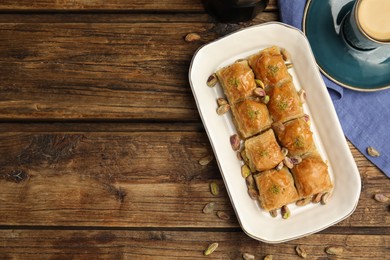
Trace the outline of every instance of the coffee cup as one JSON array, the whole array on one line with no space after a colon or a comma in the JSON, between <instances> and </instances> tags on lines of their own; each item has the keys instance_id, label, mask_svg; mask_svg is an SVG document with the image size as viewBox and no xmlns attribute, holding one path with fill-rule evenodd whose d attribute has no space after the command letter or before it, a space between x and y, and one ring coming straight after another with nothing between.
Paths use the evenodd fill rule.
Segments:
<instances>
[{"instance_id":1,"label":"coffee cup","mask_svg":"<svg viewBox=\"0 0 390 260\"><path fill-rule=\"evenodd\" d=\"M351 12L345 18L343 26L343 35L347 43L351 46L359 50L365 51L366 50L371 50L385 46L386 48L390 46L390 0L356 0Z\"/></svg>"},{"instance_id":2,"label":"coffee cup","mask_svg":"<svg viewBox=\"0 0 390 260\"><path fill-rule=\"evenodd\" d=\"M244 22L251 20L264 10L270 0L202 0L206 10L220 21L229 23Z\"/></svg>"}]
</instances>

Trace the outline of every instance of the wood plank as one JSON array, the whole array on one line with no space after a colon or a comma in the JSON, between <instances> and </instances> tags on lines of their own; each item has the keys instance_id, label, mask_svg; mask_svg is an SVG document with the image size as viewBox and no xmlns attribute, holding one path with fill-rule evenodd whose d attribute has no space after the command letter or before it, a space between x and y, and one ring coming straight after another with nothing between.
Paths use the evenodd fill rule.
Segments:
<instances>
[{"instance_id":1,"label":"wood plank","mask_svg":"<svg viewBox=\"0 0 390 260\"><path fill-rule=\"evenodd\" d=\"M229 25L197 22L167 22L163 25L158 21L122 23L118 21L114 27L112 23L53 23L52 16L47 16L43 23L0 23L0 90L2 94L0 98L0 120L88 120L105 119L109 120L128 119L137 119L191 121L200 119L189 87L188 76L189 65L194 52L202 45L230 32L251 25L247 24L233 26ZM203 37L199 42L187 43L183 39L188 32L197 32ZM160 21L169 18L159 16ZM89 15L85 20L92 20ZM20 15L15 20L22 19Z\"/></svg>"},{"instance_id":2,"label":"wood plank","mask_svg":"<svg viewBox=\"0 0 390 260\"><path fill-rule=\"evenodd\" d=\"M180 0L170 0L156 1L158 0L146 1L110 0L109 1L93 0L74 0L70 1L62 0L37 0L33 1L27 0L2 0L0 3L0 11L122 11L120 12L129 11L156 11L183 12L198 11L196 12L205 11L201 0L188 0L184 1ZM267 10L276 10L276 0L270 0Z\"/></svg>"},{"instance_id":3,"label":"wood plank","mask_svg":"<svg viewBox=\"0 0 390 260\"><path fill-rule=\"evenodd\" d=\"M73 129L71 133L53 131L49 132L29 132L27 127L24 132L0 131L0 225L116 226L121 227L239 227L232 208L215 161L205 166L199 165L198 160L204 156L212 153L206 134L202 131L171 131L145 132L139 128L123 127L117 132L92 132L89 124L87 133ZM358 153L354 154L365 183L358 206L354 214L336 226L371 227L383 227L384 223L390 223L387 204L379 203L373 200L373 195L380 192L389 196L389 182L381 172ZM206 215L202 213L203 206L210 201L217 202L217 209L226 211L232 218L228 221L222 221L214 215ZM217 181L222 189L220 196L213 196L209 191L210 181Z\"/></svg>"},{"instance_id":4,"label":"wood plank","mask_svg":"<svg viewBox=\"0 0 390 260\"><path fill-rule=\"evenodd\" d=\"M242 259L242 253L252 253L257 259L261 259L270 253L276 259L299 259L295 251L295 246L300 245L307 251L308 259L387 259L390 242L390 235L346 235L341 234L333 235L319 234L280 244L266 244L250 238L242 232L228 232L218 231L214 232L174 231L134 231L90 230L0 230L0 258L6 259L91 259L211 259ZM328 255L324 251L327 246L339 246L344 248L343 253L337 257ZM219 246L211 256L204 256L203 251L211 242L218 242Z\"/></svg>"},{"instance_id":5,"label":"wood plank","mask_svg":"<svg viewBox=\"0 0 390 260\"><path fill-rule=\"evenodd\" d=\"M1 38L0 49L0 66L2 70L0 77L0 89L2 93L0 100L0 119L105 119L131 119L135 118L169 120L197 120L198 115L188 81L188 68L192 55L202 43L187 44L182 38L190 31L199 31L207 42L213 38L210 24L166 24L152 23L116 24L114 28L111 24L46 24L2 24L0 31Z\"/></svg>"}]
</instances>

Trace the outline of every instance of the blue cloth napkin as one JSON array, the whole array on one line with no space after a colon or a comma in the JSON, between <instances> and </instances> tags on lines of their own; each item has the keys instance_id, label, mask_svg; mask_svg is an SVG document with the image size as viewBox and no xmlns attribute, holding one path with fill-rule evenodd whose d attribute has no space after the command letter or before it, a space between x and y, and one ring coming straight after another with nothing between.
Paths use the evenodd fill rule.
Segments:
<instances>
[{"instance_id":1,"label":"blue cloth napkin","mask_svg":"<svg viewBox=\"0 0 390 260\"><path fill-rule=\"evenodd\" d=\"M328 89L345 135L350 142L373 163L380 169L390 178L390 89L376 92L359 92L341 87L323 75L324 81ZM302 30L302 21L306 0L278 0L281 21ZM370 145L380 152L380 157L373 157L367 154L367 149Z\"/></svg>"}]
</instances>

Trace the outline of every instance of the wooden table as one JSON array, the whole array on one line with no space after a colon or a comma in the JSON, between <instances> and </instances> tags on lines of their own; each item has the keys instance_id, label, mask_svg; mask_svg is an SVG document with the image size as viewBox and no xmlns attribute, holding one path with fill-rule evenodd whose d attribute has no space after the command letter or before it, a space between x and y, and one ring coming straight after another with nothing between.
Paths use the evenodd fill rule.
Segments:
<instances>
[{"instance_id":1,"label":"wooden table","mask_svg":"<svg viewBox=\"0 0 390 260\"><path fill-rule=\"evenodd\" d=\"M0 5L0 213L0 259L201 259L206 247L213 242L219 242L218 248L208 259L240 259L245 252L255 255L258 260L271 253L277 259L300 259L295 252L296 245L305 247L309 259L334 259L323 251L328 246L342 246L345 250L337 259L385 259L389 257L390 233L389 204L376 202L372 196L377 193L389 195L390 181L350 144L361 175L363 185L359 205L352 216L338 224L313 235L282 244L267 244L249 238L240 228L225 189L216 197L209 192L209 183L215 181L223 188L221 176L215 161L203 166L197 161L213 152L199 117L187 77L190 61L197 48L230 32L250 25L278 19L276 0L271 1L266 11L250 23L232 24L220 24L206 14L200 0L133 1L129 0L1 0ZM202 207L211 200L231 217L223 221L213 214L202 214ZM202 37L199 41L187 42L183 39L189 32L196 32Z\"/></svg>"}]
</instances>

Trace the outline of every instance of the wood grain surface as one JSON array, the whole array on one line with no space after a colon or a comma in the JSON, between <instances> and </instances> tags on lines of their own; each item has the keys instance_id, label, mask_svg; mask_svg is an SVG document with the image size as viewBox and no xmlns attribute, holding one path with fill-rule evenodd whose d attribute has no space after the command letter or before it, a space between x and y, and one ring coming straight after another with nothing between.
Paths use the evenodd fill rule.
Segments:
<instances>
[{"instance_id":1,"label":"wood grain surface","mask_svg":"<svg viewBox=\"0 0 390 260\"><path fill-rule=\"evenodd\" d=\"M220 23L204 11L201 0L170 0L141 2L132 0L1 0L0 5L0 259L241 259L245 251L260 259L270 254L276 259L302 259L294 252L297 245L305 247L309 259L387 259L390 246L390 204L374 201L373 196L379 192L390 197L390 181L349 142L362 179L362 192L355 213L341 222L316 234L281 244L269 244L254 240L242 231L236 218L215 159L206 165L200 165L199 160L213 152L198 113L188 80L188 71L193 54L199 47L234 31L256 24L278 20L277 0L271 0L266 10L251 21L237 24ZM226 220L219 219L215 214L203 214L202 209L208 202L216 202L216 210L225 211L230 218ZM327 246L340 246L344 248L342 255L332 256L324 252ZM214 241L220 245L211 256L205 257L202 252ZM198 33L201 37L200 41L186 42L183 38L190 32ZM216 196L210 194L210 182L217 182L222 191Z\"/></svg>"}]
</instances>

